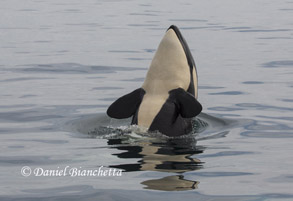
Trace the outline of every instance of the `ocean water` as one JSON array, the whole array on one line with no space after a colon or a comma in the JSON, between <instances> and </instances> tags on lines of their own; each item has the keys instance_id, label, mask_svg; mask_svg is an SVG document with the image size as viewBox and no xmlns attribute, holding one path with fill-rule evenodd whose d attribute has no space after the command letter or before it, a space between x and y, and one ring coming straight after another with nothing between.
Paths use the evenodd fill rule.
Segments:
<instances>
[{"instance_id":1,"label":"ocean water","mask_svg":"<svg viewBox=\"0 0 293 201\"><path fill-rule=\"evenodd\" d=\"M163 200L293 200L293 162L292 158L293 122L293 0L208 1L200 0L167 1L95 0L49 0L0 0L0 188L0 200ZM194 121L194 135L175 139L167 138L157 133L147 134L138 128L129 126L129 120L116 120L108 118L105 113L108 106L117 98L141 86L154 53L165 31L172 23L178 26L190 47L196 63L199 77L199 100L203 106L203 111ZM120 175L96 176L62 174L62 170L74 169L81 170L124 170ZM37 175L35 170L59 170L60 175Z\"/></svg>"}]
</instances>

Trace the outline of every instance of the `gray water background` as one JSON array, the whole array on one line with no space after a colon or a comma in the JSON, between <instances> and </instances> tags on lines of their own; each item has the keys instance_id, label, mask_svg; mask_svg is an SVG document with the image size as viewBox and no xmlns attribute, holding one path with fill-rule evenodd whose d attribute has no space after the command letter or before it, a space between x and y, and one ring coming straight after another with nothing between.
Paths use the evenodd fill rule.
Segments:
<instances>
[{"instance_id":1,"label":"gray water background","mask_svg":"<svg viewBox=\"0 0 293 201\"><path fill-rule=\"evenodd\" d=\"M179 200L293 200L293 162L292 158L293 82L293 0L255 0L193 1L189 0L177 1L147 1L65 0L59 1L25 0L0 0L0 7L0 190L0 200ZM126 164L137 164L141 157L127 158L118 156L127 151L119 149L120 145L110 147L108 139L93 138L79 131L96 121L97 125L103 124L107 107L117 98L141 86L153 55L165 31L172 23L177 25L188 43L194 56L199 76L199 100L203 106L203 116L199 117L208 122L209 126L202 134L196 145L199 152L188 157L203 162L198 169L181 173L186 180L199 182L196 189L190 189L186 191L167 191L155 189L147 189L143 182L178 175L171 171L144 170L124 172L122 177L23 177L20 171L23 166L38 167L50 169L62 168L66 166L88 168ZM133 145L128 142L130 152ZM136 146L144 147L145 142Z\"/></svg>"}]
</instances>

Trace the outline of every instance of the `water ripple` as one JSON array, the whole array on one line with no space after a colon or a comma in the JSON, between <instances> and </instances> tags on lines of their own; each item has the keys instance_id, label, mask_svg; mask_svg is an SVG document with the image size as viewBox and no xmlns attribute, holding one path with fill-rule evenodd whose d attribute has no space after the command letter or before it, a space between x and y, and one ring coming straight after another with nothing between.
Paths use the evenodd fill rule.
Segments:
<instances>
[{"instance_id":1,"label":"water ripple","mask_svg":"<svg viewBox=\"0 0 293 201\"><path fill-rule=\"evenodd\" d=\"M204 177L220 177L235 176L242 176L253 175L253 173L243 172L194 172L191 174Z\"/></svg>"},{"instance_id":2,"label":"water ripple","mask_svg":"<svg viewBox=\"0 0 293 201\"><path fill-rule=\"evenodd\" d=\"M256 81L246 81L241 83L245 84L264 84L264 82Z\"/></svg>"},{"instance_id":3,"label":"water ripple","mask_svg":"<svg viewBox=\"0 0 293 201\"><path fill-rule=\"evenodd\" d=\"M213 93L209 93L209 95L241 95L245 93L238 91L227 91L225 92L221 92Z\"/></svg>"},{"instance_id":4,"label":"water ripple","mask_svg":"<svg viewBox=\"0 0 293 201\"><path fill-rule=\"evenodd\" d=\"M291 132L277 131L273 132L267 131L244 131L246 132L242 132L241 135L247 137L265 138L293 138L293 133Z\"/></svg>"},{"instance_id":5,"label":"water ripple","mask_svg":"<svg viewBox=\"0 0 293 201\"><path fill-rule=\"evenodd\" d=\"M252 109L264 111L264 110L279 111L293 111L293 108L283 107L276 106L270 105L265 105L253 103L240 103L235 105L243 109L245 108L248 109Z\"/></svg>"},{"instance_id":6,"label":"water ripple","mask_svg":"<svg viewBox=\"0 0 293 201\"><path fill-rule=\"evenodd\" d=\"M251 154L255 154L254 152L242 151L221 151L223 152L219 152L214 154L206 154L201 156L200 158L216 157L230 156L243 155Z\"/></svg>"},{"instance_id":7,"label":"water ripple","mask_svg":"<svg viewBox=\"0 0 293 201\"><path fill-rule=\"evenodd\" d=\"M284 67L293 67L293 60L285 60L281 61L273 61L262 64L263 67L268 68Z\"/></svg>"},{"instance_id":8,"label":"water ripple","mask_svg":"<svg viewBox=\"0 0 293 201\"><path fill-rule=\"evenodd\" d=\"M249 33L264 32L285 32L292 31L292 29L252 29L248 30L240 30L236 32Z\"/></svg>"},{"instance_id":9,"label":"water ripple","mask_svg":"<svg viewBox=\"0 0 293 201\"><path fill-rule=\"evenodd\" d=\"M51 73L78 74L85 74L83 73L90 74L113 73L121 71L131 71L142 70L146 70L146 68L125 67L109 66L93 66L83 65L75 63L61 63L57 64L39 64L25 65L21 65L22 68L13 68L9 70L28 72L31 73Z\"/></svg>"}]
</instances>

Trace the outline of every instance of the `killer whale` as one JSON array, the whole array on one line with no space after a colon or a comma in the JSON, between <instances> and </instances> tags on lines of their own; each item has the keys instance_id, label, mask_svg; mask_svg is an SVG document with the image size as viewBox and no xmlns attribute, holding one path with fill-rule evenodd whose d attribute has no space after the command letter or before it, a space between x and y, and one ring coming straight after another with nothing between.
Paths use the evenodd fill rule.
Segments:
<instances>
[{"instance_id":1,"label":"killer whale","mask_svg":"<svg viewBox=\"0 0 293 201\"><path fill-rule=\"evenodd\" d=\"M148 71L142 87L137 89L132 92L121 97L111 104L107 110L107 115L113 118L122 119L132 117L132 123L146 128L150 131L158 131L168 136L178 136L190 133L192 129L191 119L199 114L202 110L201 104L197 101L198 95L198 78L195 63L189 48L179 29L175 25L171 25L167 30L156 51Z\"/></svg>"}]
</instances>

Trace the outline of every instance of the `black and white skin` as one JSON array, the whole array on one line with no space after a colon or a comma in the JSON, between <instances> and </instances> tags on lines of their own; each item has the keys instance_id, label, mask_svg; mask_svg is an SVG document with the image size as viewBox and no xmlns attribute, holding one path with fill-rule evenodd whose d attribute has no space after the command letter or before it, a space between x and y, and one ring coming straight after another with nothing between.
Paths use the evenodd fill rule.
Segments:
<instances>
[{"instance_id":1,"label":"black and white skin","mask_svg":"<svg viewBox=\"0 0 293 201\"><path fill-rule=\"evenodd\" d=\"M141 87L128 94L123 96L110 105L107 111L108 116L119 119L128 118L132 116L132 124L146 128L150 131L157 131L168 136L178 136L187 134L192 131L191 119L199 114L202 110L201 104L197 101L198 95L198 78L195 63L189 48L185 40L176 26L172 25L166 32L157 49L150 66L143 84Z\"/></svg>"}]
</instances>

